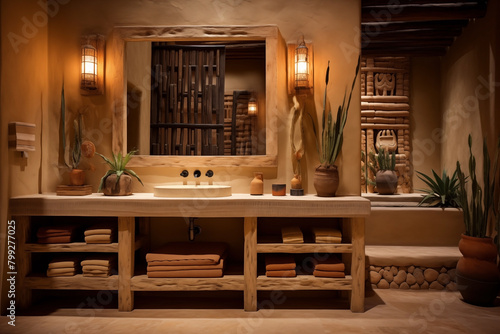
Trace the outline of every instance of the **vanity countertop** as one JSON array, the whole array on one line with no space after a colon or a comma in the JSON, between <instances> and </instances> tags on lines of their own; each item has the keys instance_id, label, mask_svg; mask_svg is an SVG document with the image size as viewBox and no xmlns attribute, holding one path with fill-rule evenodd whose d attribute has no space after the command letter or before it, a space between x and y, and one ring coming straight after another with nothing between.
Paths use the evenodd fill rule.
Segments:
<instances>
[{"instance_id":1,"label":"vanity countertop","mask_svg":"<svg viewBox=\"0 0 500 334\"><path fill-rule=\"evenodd\" d=\"M208 198L170 198L154 197L152 193L138 193L128 196L105 196L100 193L95 193L85 196L58 196L54 194L37 194L10 198L10 213L14 216L31 216L35 215L58 216L108 216L161 217L184 217L188 216L197 217L365 217L371 213L370 201L360 196L324 197L319 197L315 195L295 196L273 196L269 194L254 196L247 194L234 194L230 197Z\"/></svg>"}]
</instances>

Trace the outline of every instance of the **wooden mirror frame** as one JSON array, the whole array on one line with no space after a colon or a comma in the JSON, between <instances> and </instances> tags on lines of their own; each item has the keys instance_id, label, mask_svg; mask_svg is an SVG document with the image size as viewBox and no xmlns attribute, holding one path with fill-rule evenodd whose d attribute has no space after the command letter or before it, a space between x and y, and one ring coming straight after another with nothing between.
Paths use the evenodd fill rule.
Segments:
<instances>
[{"instance_id":1,"label":"wooden mirror frame","mask_svg":"<svg viewBox=\"0 0 500 334\"><path fill-rule=\"evenodd\" d=\"M127 126L127 99L126 60L125 43L132 41L202 41L265 40L266 48L266 155L230 156L163 156L141 155L133 156L127 166L134 167L273 167L277 167L278 151L277 114L278 110L278 64L282 61L285 69L286 59L286 46L276 26L267 25L265 26L194 26L116 27L109 38L107 60L108 69L107 78L113 78L108 85L111 92L113 106L112 129L112 148L115 153L121 152L126 154L127 142L126 132ZM286 76L286 72L281 75Z\"/></svg>"}]
</instances>

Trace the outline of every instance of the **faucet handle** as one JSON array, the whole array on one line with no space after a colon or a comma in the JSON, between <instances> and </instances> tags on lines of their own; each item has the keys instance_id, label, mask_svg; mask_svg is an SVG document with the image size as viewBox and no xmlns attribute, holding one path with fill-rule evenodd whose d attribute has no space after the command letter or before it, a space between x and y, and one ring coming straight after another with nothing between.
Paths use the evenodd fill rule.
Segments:
<instances>
[{"instance_id":1,"label":"faucet handle","mask_svg":"<svg viewBox=\"0 0 500 334\"><path fill-rule=\"evenodd\" d=\"M208 170L205 175L205 176L209 177L213 177L214 173L212 170Z\"/></svg>"},{"instance_id":2,"label":"faucet handle","mask_svg":"<svg viewBox=\"0 0 500 334\"><path fill-rule=\"evenodd\" d=\"M189 172L187 170L183 170L180 174L180 176L184 177L184 178L188 176L189 174Z\"/></svg>"}]
</instances>

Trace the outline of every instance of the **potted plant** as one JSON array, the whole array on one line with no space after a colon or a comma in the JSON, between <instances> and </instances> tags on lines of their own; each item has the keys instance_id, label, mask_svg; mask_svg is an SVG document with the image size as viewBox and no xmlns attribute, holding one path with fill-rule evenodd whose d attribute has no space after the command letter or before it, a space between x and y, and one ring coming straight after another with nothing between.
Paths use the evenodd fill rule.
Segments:
<instances>
[{"instance_id":1,"label":"potted plant","mask_svg":"<svg viewBox=\"0 0 500 334\"><path fill-rule=\"evenodd\" d=\"M432 174L433 178L421 172L417 171L418 177L421 180L428 186L428 189L418 189L426 193L418 205L428 204L428 206L449 207L459 207L458 198L459 183L458 181L457 170L455 170L451 177L447 174L444 168L441 177L432 169Z\"/></svg>"},{"instance_id":2,"label":"potted plant","mask_svg":"<svg viewBox=\"0 0 500 334\"><path fill-rule=\"evenodd\" d=\"M135 177L143 186L142 181L135 172L129 169L125 168L131 157L137 151L131 151L124 156L123 156L121 152L118 155L112 154L112 161L99 153L96 153L103 158L110 168L101 179L98 192L103 191L104 195L113 196L123 196L132 194L132 180L131 176Z\"/></svg>"},{"instance_id":3,"label":"potted plant","mask_svg":"<svg viewBox=\"0 0 500 334\"><path fill-rule=\"evenodd\" d=\"M330 110L326 114L326 99L329 76L329 61L327 68L325 82L326 82L323 107L321 141L320 145L316 135L318 154L319 152L320 165L316 168L314 176L314 186L319 197L330 197L335 196L339 183L339 176L337 166L335 163L342 148L343 140L343 132L347 119L352 94L359 70L360 64L360 57L358 59L355 75L347 101L345 92L342 105L338 107L336 121L334 121Z\"/></svg>"},{"instance_id":4,"label":"potted plant","mask_svg":"<svg viewBox=\"0 0 500 334\"><path fill-rule=\"evenodd\" d=\"M390 153L383 148L379 148L379 153L375 156L374 152L370 152L371 158L370 157L371 164L370 169L374 172L375 176L375 181L378 193L382 195L391 195L395 193L397 189L397 183L398 179L395 170L395 164L396 160L395 156L395 152ZM375 169L373 165L373 161L375 161L377 166Z\"/></svg>"},{"instance_id":5,"label":"potted plant","mask_svg":"<svg viewBox=\"0 0 500 334\"><path fill-rule=\"evenodd\" d=\"M456 277L458 288L462 295L464 301L477 305L490 305L494 302L500 288L500 274L497 264L498 247L493 243L493 239L487 235L487 226L491 215L496 216L498 221L498 212L495 212L494 201L494 196L498 159L498 151L500 147L500 140L499 140L492 168L490 158L485 140L483 140L483 176L484 188L480 186L476 177L476 161L472 151L472 138L469 134L468 141L470 155L469 164L470 194L466 186L466 178L461 169L460 164L457 160L457 174L459 182L458 202L463 212L465 231L459 243L459 249L463 256L458 260Z\"/></svg>"},{"instance_id":6,"label":"potted plant","mask_svg":"<svg viewBox=\"0 0 500 334\"><path fill-rule=\"evenodd\" d=\"M73 138L73 142L68 149L66 145L66 112L64 92L64 85L61 92L61 145L60 156L65 167L69 169L69 186L83 186L85 182L85 172L80 166L82 156L86 158L93 158L95 151L95 146L91 141L83 139L83 115L85 108L79 111L73 122L74 133Z\"/></svg>"}]
</instances>

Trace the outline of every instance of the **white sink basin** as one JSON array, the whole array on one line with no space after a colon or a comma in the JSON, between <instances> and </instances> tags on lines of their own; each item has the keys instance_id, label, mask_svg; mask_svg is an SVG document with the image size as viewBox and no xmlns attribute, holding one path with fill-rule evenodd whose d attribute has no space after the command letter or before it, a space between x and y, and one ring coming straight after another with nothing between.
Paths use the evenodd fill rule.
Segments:
<instances>
[{"instance_id":1,"label":"white sink basin","mask_svg":"<svg viewBox=\"0 0 500 334\"><path fill-rule=\"evenodd\" d=\"M232 195L231 186L225 185L166 185L162 186L154 186L154 196L157 197L181 198L185 197L190 198L206 198L223 197L227 197Z\"/></svg>"}]
</instances>

